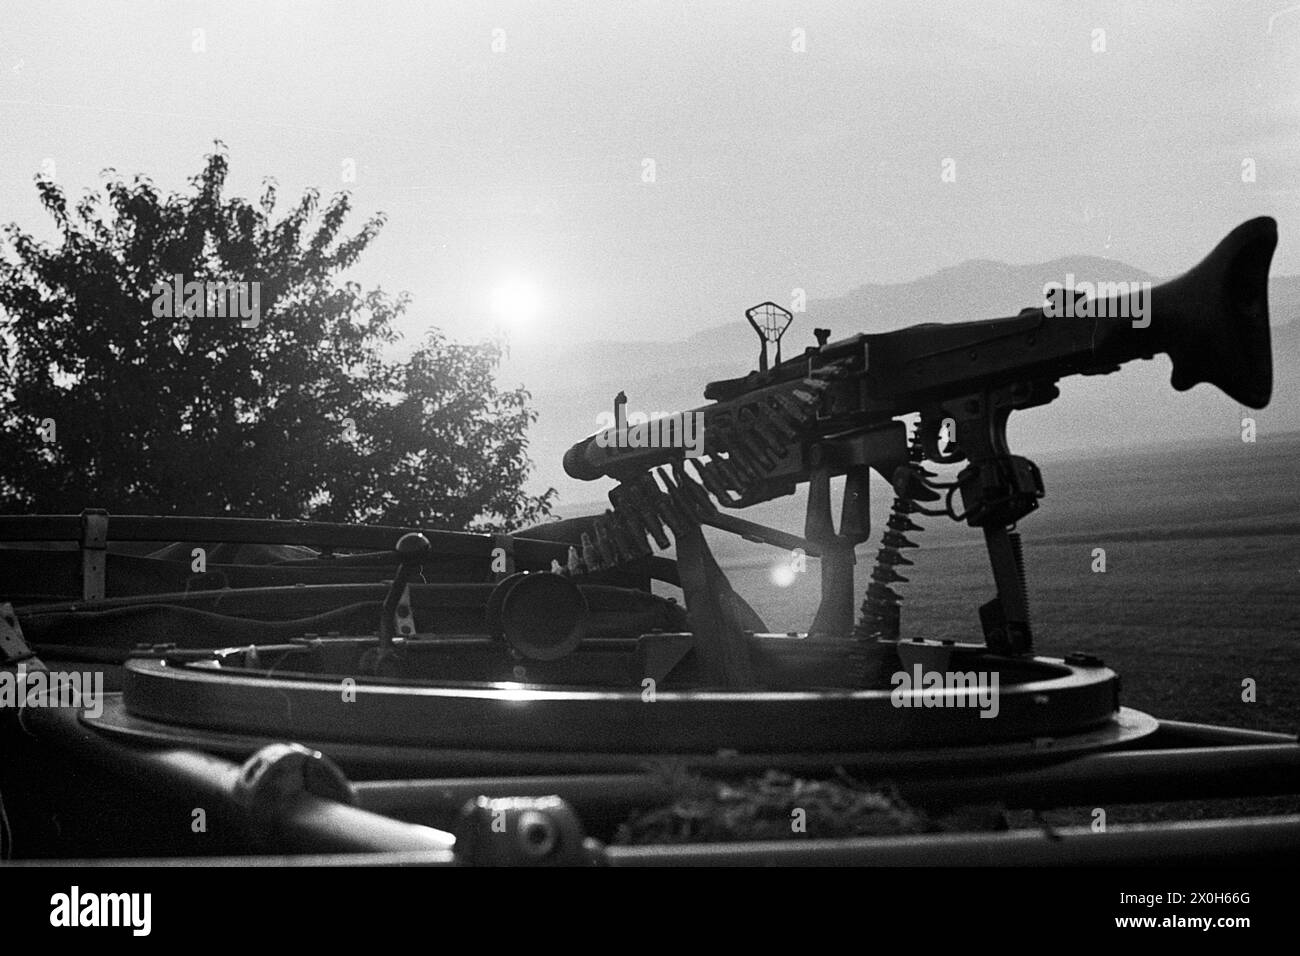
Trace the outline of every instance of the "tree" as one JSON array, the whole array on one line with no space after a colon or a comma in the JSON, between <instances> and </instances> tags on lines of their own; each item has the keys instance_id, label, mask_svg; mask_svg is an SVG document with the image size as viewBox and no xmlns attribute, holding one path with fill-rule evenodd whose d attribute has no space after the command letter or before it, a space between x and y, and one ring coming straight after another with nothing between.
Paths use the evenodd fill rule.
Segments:
<instances>
[{"instance_id":1,"label":"tree","mask_svg":"<svg viewBox=\"0 0 1300 956\"><path fill-rule=\"evenodd\" d=\"M318 211L319 192L312 190L276 220L277 185L267 179L258 204L222 195L229 163L219 141L187 194L162 196L146 177L126 182L113 171L73 209L57 184L37 176L38 193L58 228L59 242L45 245L11 223L4 231L12 251L0 264L0 512L68 513L95 506L122 513L236 515L500 530L534 522L549 512L554 489L533 497L522 489L530 469L525 430L535 419L526 390L499 390L493 376L502 356L501 343L455 344L433 330L404 361L389 357L399 337L392 325L411 302L340 278L380 231L385 217L377 214L350 237L341 233L351 207L347 193L336 194ZM192 282L215 283L195 296ZM242 320L258 304L258 321Z\"/></svg>"}]
</instances>

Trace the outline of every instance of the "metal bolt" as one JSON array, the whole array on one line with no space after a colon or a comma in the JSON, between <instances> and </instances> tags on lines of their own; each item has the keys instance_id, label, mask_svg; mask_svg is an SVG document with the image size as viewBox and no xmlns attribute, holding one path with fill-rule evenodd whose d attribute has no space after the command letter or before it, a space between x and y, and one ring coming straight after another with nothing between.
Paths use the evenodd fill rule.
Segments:
<instances>
[{"instance_id":1,"label":"metal bolt","mask_svg":"<svg viewBox=\"0 0 1300 956\"><path fill-rule=\"evenodd\" d=\"M550 855L556 848L558 841L558 830L550 817L537 811L528 810L521 813L517 822L517 833L521 850L530 857L540 858Z\"/></svg>"}]
</instances>

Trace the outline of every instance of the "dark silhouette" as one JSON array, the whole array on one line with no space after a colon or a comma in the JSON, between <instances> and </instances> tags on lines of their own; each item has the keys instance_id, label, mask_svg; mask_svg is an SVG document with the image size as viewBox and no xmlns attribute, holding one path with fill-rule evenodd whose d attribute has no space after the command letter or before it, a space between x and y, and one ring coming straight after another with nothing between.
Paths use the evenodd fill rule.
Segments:
<instances>
[{"instance_id":1,"label":"dark silhouette","mask_svg":"<svg viewBox=\"0 0 1300 956\"><path fill-rule=\"evenodd\" d=\"M522 487L530 468L525 431L534 418L524 389L499 390L493 377L504 347L498 342L457 345L433 330L404 361L385 354L398 337L392 326L410 300L340 279L385 223L380 213L349 237L340 233L352 205L342 192L318 209L320 194L313 189L277 221L275 181L267 180L257 203L222 195L229 162L219 142L187 194L162 196L146 177L127 181L107 170L105 186L72 206L59 186L38 176L37 188L60 233L59 242L43 244L14 224L6 226L12 261L0 262L0 512L69 513L96 506L120 513L233 515L501 530L531 523L548 514L554 491L531 497ZM219 283L194 294L178 295L190 283Z\"/></svg>"}]
</instances>

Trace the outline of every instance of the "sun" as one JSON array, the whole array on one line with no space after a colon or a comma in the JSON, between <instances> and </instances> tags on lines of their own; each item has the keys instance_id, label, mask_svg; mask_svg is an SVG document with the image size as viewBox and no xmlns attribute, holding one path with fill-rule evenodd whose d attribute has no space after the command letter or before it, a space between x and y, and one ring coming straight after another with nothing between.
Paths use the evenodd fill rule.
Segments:
<instances>
[{"instance_id":1,"label":"sun","mask_svg":"<svg viewBox=\"0 0 1300 956\"><path fill-rule=\"evenodd\" d=\"M537 288L529 281L517 278L512 278L503 282L494 289L491 296L491 306L493 314L503 326L516 329L523 329L532 325L537 318L541 308L541 300Z\"/></svg>"}]
</instances>

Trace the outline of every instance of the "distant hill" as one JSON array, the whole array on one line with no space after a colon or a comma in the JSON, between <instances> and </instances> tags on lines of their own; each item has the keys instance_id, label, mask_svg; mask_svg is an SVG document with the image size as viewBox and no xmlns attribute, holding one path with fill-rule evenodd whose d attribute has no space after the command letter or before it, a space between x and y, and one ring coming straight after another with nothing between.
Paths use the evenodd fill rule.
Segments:
<instances>
[{"instance_id":1,"label":"distant hill","mask_svg":"<svg viewBox=\"0 0 1300 956\"><path fill-rule=\"evenodd\" d=\"M539 416L530 433L530 454L537 466L535 487L558 487L561 514L568 504L601 499L607 484L574 482L562 472L561 457L570 444L594 431L598 414L611 408L614 394L625 391L631 410L671 411L700 405L706 382L741 375L757 365L757 339L742 317L677 342L553 342L514 356L503 369L502 382L528 387ZM1119 375L1064 379L1061 398L1051 405L1013 416L1010 432L1015 448L1036 454L1139 445L1148 447L1181 439L1231 437L1240 431L1241 410L1233 401L1206 384L1180 395L1169 386L1170 361L1162 356L1150 362L1129 363ZM1068 274L1091 281L1164 281L1120 262L1092 257L1070 257L1036 265L1012 265L975 259L908 283L865 285L839 297L810 301L806 313L798 315L786 337L787 355L811 344L813 327L830 327L833 339L859 332L882 332L926 321L957 321L1013 315L1023 307L1041 305L1044 283L1063 282ZM1300 427L1300 276L1270 278L1275 378L1274 399L1268 409L1251 413L1261 433L1276 433ZM755 289L756 302L770 291Z\"/></svg>"}]
</instances>

